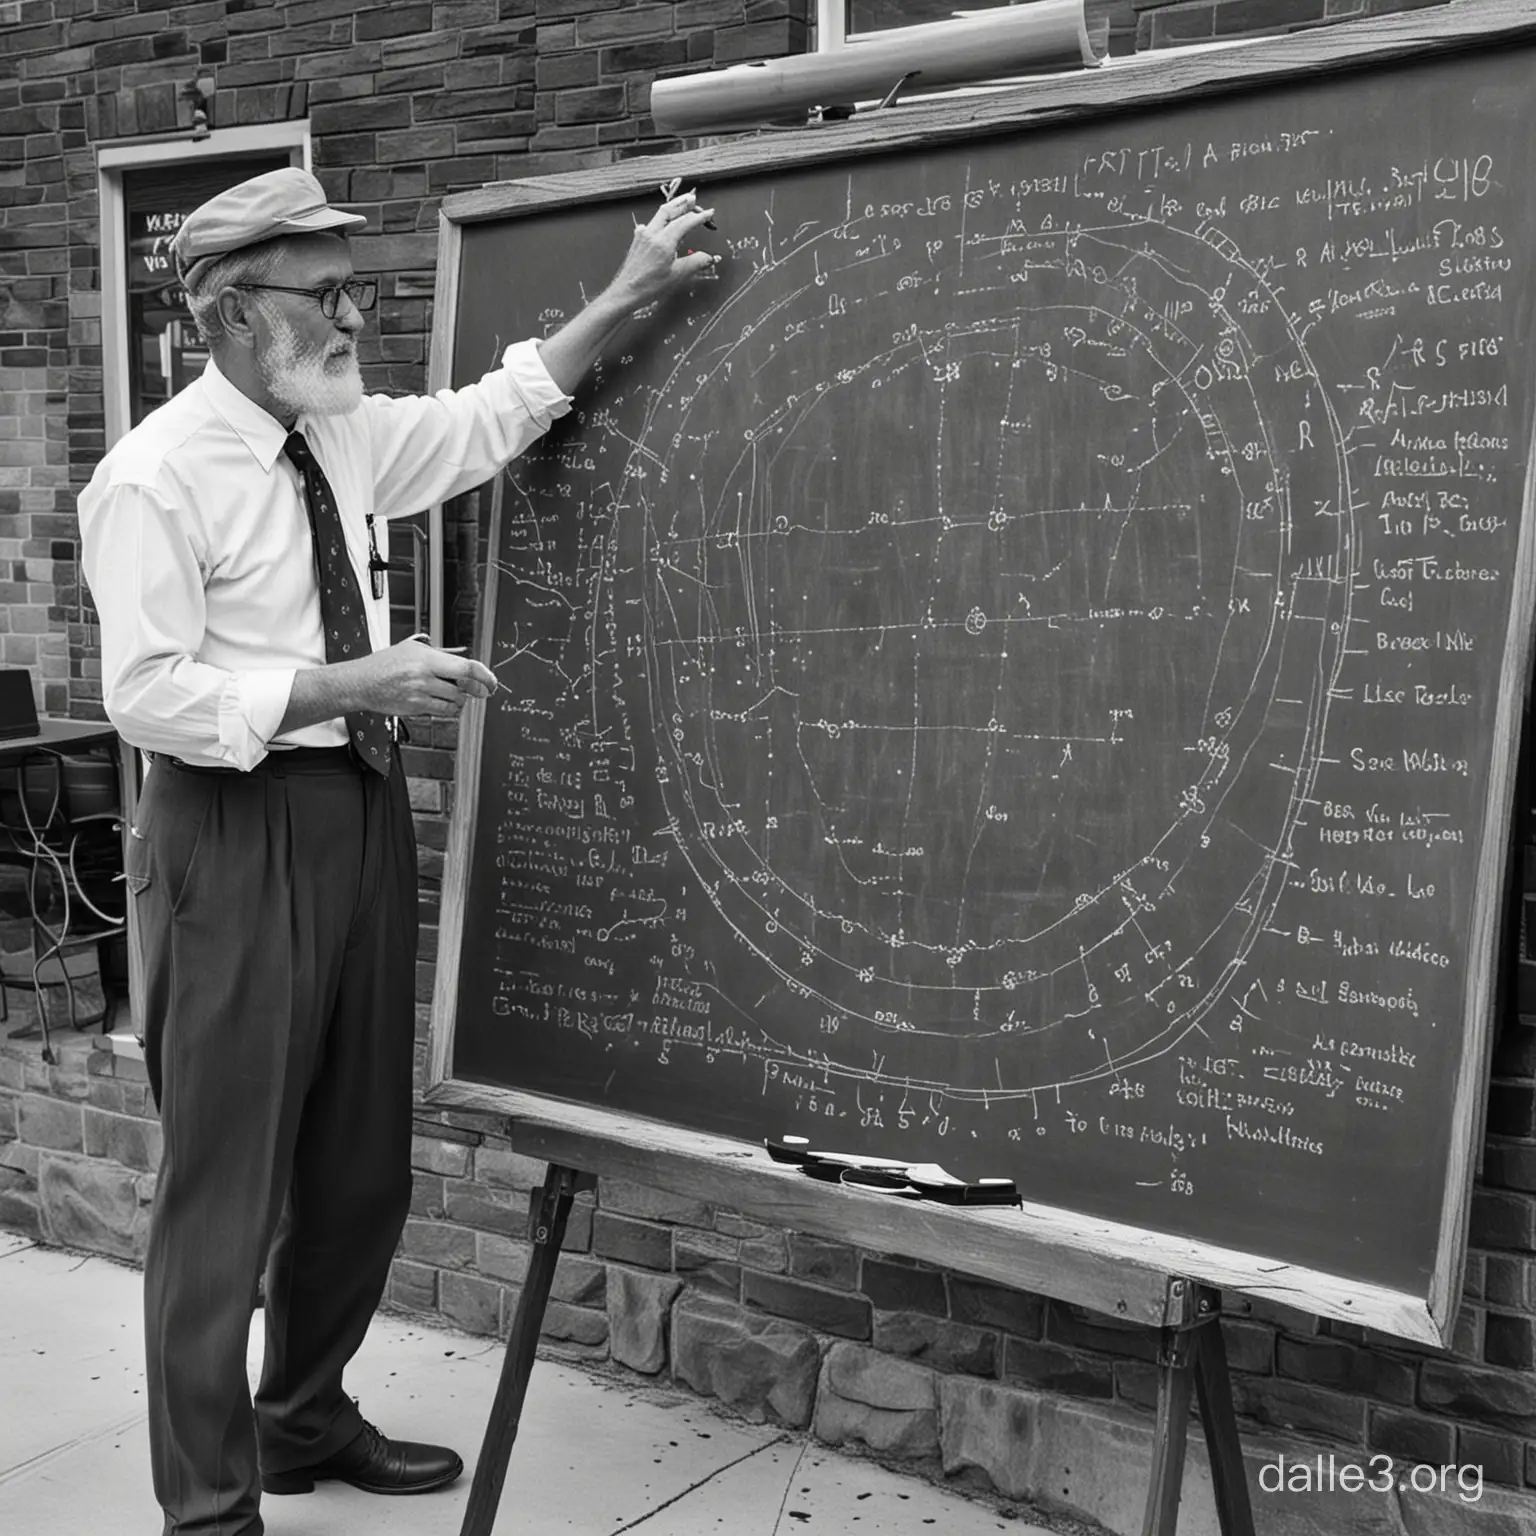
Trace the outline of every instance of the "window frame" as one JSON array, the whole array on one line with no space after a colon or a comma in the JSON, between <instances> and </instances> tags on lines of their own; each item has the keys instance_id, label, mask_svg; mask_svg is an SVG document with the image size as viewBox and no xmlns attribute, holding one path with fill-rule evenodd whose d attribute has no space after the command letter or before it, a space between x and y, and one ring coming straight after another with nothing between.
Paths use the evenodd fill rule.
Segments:
<instances>
[{"instance_id":1,"label":"window frame","mask_svg":"<svg viewBox=\"0 0 1536 1536\"><path fill-rule=\"evenodd\" d=\"M894 27L861 33L849 33L847 27L847 13L849 0L816 0L816 52L829 53L876 38L899 37L906 28ZM912 25L932 25L932 23L912 23ZM964 0L956 0L957 9Z\"/></svg>"},{"instance_id":2,"label":"window frame","mask_svg":"<svg viewBox=\"0 0 1536 1536\"><path fill-rule=\"evenodd\" d=\"M310 136L308 119L214 130L202 138L183 137L100 146L96 155L101 237L102 359L106 449L110 449L130 428L130 352L128 331L127 232L123 173L196 161L217 160L244 154L288 151L290 163L310 170Z\"/></svg>"}]
</instances>

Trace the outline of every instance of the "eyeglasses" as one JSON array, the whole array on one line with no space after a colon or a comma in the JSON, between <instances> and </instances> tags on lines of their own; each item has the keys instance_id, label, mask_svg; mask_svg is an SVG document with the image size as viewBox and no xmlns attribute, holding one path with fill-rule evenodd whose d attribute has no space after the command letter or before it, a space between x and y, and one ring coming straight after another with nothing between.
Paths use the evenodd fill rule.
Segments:
<instances>
[{"instance_id":1,"label":"eyeglasses","mask_svg":"<svg viewBox=\"0 0 1536 1536\"><path fill-rule=\"evenodd\" d=\"M343 293L361 313L373 310L377 300L378 286L376 280L351 279L341 284L312 288L291 287L282 285L242 283L231 285L244 290L276 291L295 294L312 298L318 302L322 314L326 319L335 320Z\"/></svg>"}]
</instances>

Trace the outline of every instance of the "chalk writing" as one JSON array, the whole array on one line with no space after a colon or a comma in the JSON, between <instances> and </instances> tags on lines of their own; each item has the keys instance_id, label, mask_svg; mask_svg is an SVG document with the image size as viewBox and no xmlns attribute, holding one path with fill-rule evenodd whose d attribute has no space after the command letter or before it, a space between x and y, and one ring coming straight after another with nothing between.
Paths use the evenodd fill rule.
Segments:
<instances>
[{"instance_id":1,"label":"chalk writing","mask_svg":"<svg viewBox=\"0 0 1536 1536\"><path fill-rule=\"evenodd\" d=\"M469 1070L721 1129L933 1160L1122 1219L1212 1233L1259 1186L1296 1205L1295 1255L1317 1251L1306 1212L1326 1212L1353 1156L1431 1158L1449 1115L1443 1055L1461 1022L1470 896L1514 570L1530 387L1507 338L1532 301L1519 146L1469 106L1416 112L1404 138L1359 133L1359 87L1311 86L1233 107L1219 142L1191 110L1032 142L1028 175L1006 142L928 149L907 176L886 165L821 166L721 188L719 282L682 303L504 483L491 662L506 686L487 718L479 888L497 891L465 994L514 998L505 1039L466 1046ZM1407 1200L1360 1217L1385 1273L1411 1269L1430 1237ZM586 979L604 988L589 999L548 994Z\"/></svg>"}]
</instances>

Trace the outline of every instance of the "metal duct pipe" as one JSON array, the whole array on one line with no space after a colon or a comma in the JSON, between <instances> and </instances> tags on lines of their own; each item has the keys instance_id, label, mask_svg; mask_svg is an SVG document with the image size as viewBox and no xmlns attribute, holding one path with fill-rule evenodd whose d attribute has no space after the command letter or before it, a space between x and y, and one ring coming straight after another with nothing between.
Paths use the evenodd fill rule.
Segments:
<instances>
[{"instance_id":1,"label":"metal duct pipe","mask_svg":"<svg viewBox=\"0 0 1536 1536\"><path fill-rule=\"evenodd\" d=\"M841 49L741 65L653 82L650 113L660 131L683 134L799 119L815 108L850 107L857 101L886 98L897 87L920 90L1055 68L1095 65L1101 61L1107 48L1107 26L1089 30L1084 0L1035 0L994 13L911 27L863 38Z\"/></svg>"}]
</instances>

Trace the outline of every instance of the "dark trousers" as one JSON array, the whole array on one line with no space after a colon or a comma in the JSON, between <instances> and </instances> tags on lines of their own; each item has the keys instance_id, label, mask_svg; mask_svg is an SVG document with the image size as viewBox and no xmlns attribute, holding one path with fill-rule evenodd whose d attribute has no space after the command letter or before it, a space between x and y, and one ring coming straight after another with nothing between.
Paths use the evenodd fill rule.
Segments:
<instances>
[{"instance_id":1,"label":"dark trousers","mask_svg":"<svg viewBox=\"0 0 1536 1536\"><path fill-rule=\"evenodd\" d=\"M342 1369L364 1338L409 1206L416 945L416 854L405 784L397 761L390 779L354 767L343 750L269 758L252 773L195 770L156 759L138 808L127 856L145 963L146 1061L165 1133L144 1275L149 1422L155 1488L169 1533L245 1536L261 1533L258 1466L282 1472L328 1457L361 1431L360 1413L342 1389ZM244 1361L262 1261L266 1260L265 1367L253 1406Z\"/></svg>"}]
</instances>

